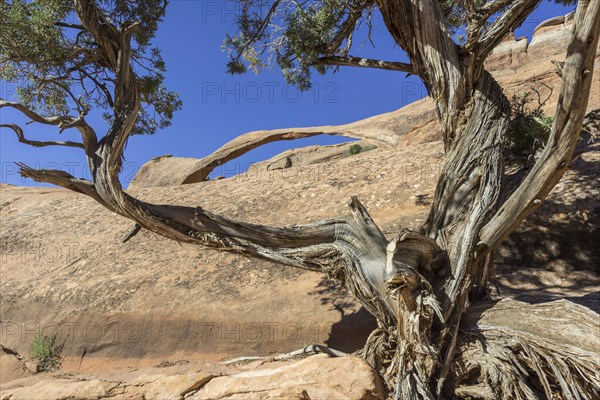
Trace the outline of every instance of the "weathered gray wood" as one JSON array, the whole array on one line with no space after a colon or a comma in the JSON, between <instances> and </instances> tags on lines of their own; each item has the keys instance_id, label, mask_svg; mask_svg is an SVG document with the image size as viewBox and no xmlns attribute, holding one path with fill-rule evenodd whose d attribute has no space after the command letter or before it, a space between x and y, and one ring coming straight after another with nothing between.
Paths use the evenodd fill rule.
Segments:
<instances>
[{"instance_id":1,"label":"weathered gray wood","mask_svg":"<svg viewBox=\"0 0 600 400\"><path fill-rule=\"evenodd\" d=\"M540 157L529 174L482 230L480 241L481 245L494 248L519 225L521 221L538 207L562 176L570 164L577 141L581 133L581 126L589 98L595 54L598 44L598 33L600 29L600 2L596 0L584 0L579 2L578 8L574 18L574 28L573 37L567 51L567 56L562 75L562 84L554 122L549 139Z\"/></svg>"},{"instance_id":2,"label":"weathered gray wood","mask_svg":"<svg viewBox=\"0 0 600 400\"><path fill-rule=\"evenodd\" d=\"M455 394L484 399L522 399L555 398L555 392L561 392L564 398L596 399L600 397L600 359L597 352L600 347L600 320L597 313L586 307L564 300L530 304L505 298L498 303L486 302L474 305L465 316L461 328L464 333L460 340L451 379ZM532 385L536 380L538 385Z\"/></svg>"}]
</instances>

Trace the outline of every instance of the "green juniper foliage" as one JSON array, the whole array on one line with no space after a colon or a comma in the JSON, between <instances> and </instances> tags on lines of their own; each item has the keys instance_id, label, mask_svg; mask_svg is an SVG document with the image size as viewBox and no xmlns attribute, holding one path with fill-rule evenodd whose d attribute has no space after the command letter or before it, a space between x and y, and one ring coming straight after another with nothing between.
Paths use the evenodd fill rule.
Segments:
<instances>
[{"instance_id":1,"label":"green juniper foliage","mask_svg":"<svg viewBox=\"0 0 600 400\"><path fill-rule=\"evenodd\" d=\"M0 5L0 77L3 81L16 84L18 101L39 114L46 116L85 115L93 107L103 110L104 117L110 122L114 117L112 96L115 78L108 68L105 60L95 51L98 47L91 35L81 27L74 10L73 0L43 0L31 1L17 0L9 1L3 0ZM164 15L166 2L159 0L116 0L110 1L103 0L96 3L106 18L122 28L138 22L141 28L133 35L132 56L135 74L140 87L143 106L133 133L140 134L151 134L170 125L174 112L180 109L182 104L177 94L167 89L163 84L166 68L159 49L151 44L161 19Z\"/></svg>"},{"instance_id":2,"label":"green juniper foliage","mask_svg":"<svg viewBox=\"0 0 600 400\"><path fill-rule=\"evenodd\" d=\"M323 74L330 70L336 70L337 66L325 65L318 62L320 57L331 56L346 56L358 46L353 46L353 36L356 30L365 25L368 27L367 42L373 43L371 19L374 12L378 12L374 0L314 0L298 2L293 0L240 0L241 10L237 23L238 32L225 38L224 47L228 52L230 60L227 66L228 72L234 74L245 73L248 68L256 72L261 69L277 64L282 70L287 81L305 90L310 88L311 71ZM467 34L467 26L473 13L489 4L492 0L476 0L470 3L474 8L474 12L468 12L465 1L451 0L440 0L440 4L448 26L449 34L456 38L457 45L461 45ZM557 4L574 5L576 0L554 0ZM491 21L508 7L505 7L492 16ZM364 44L363 40L356 41L360 45Z\"/></svg>"},{"instance_id":3,"label":"green juniper foliage","mask_svg":"<svg viewBox=\"0 0 600 400\"><path fill-rule=\"evenodd\" d=\"M320 56L338 51L339 47L349 44L346 38L338 37L338 33L347 27L354 28L347 21L360 19L367 23L371 20L369 14L374 8L374 0L328 0L297 3L289 0L277 0L268 4L261 1L242 0L241 14L238 20L239 31L233 36L227 36L224 45L230 56L228 71L233 74L246 72L246 65L255 72L276 62L282 70L286 80L302 89L310 88L311 67L323 75L329 67L314 64Z\"/></svg>"}]
</instances>

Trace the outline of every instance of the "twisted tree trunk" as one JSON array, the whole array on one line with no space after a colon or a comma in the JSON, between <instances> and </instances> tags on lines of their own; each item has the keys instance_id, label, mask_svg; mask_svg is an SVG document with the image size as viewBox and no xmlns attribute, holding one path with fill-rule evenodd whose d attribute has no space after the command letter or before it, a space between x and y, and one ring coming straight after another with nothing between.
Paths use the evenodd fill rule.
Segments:
<instances>
[{"instance_id":1,"label":"twisted tree trunk","mask_svg":"<svg viewBox=\"0 0 600 400\"><path fill-rule=\"evenodd\" d=\"M437 1L394 2L382 0L378 3L388 29L401 47L406 50L417 73L421 76L435 101L444 132L447 160L437 185L435 197L424 231L448 255L449 267L429 281L433 292L423 293L423 286L403 285L397 297L399 326L391 335L397 335L396 351L386 373L394 384L395 398L429 398L441 396L455 351L459 325L470 299L480 299L485 293L488 266L494 250L507 233L513 230L534 207L524 206L523 199L532 183L524 183L508 201L511 212L505 207L500 211L513 217L507 230L483 245L481 235L496 212L505 189L502 185L504 170L502 157L504 136L508 128L510 109L508 101L490 74L483 70L483 56L476 58L470 53L462 54L442 26L443 16ZM574 38L568 52L569 79L565 76L552 137L545 153L559 162L549 168L540 162L535 166L546 170L545 174L531 173L538 181L545 180L544 188L552 187L564 172L581 129L571 129L560 124L565 114L580 121L587 106L590 78L598 37L599 22L598 2L580 2L575 20ZM514 2L514 20L523 18L518 12L537 6L537 1ZM439 319L434 323L432 313L427 311L423 299L432 295L429 308L439 312ZM481 46L488 49L494 37L481 39ZM370 351L380 354L383 348L380 341ZM562 146L552 144L557 135L563 137ZM550 190L546 190L534 203L539 204ZM573 87L579 87L585 95L576 96ZM495 32L497 40L508 32ZM564 103L569 104L571 110L565 113ZM439 311L434 304L436 299L440 305ZM555 147L564 147L562 152Z\"/></svg>"},{"instance_id":2,"label":"twisted tree trunk","mask_svg":"<svg viewBox=\"0 0 600 400\"><path fill-rule=\"evenodd\" d=\"M435 397L441 394L453 355L461 317L469 305L469 293L474 297L481 297L485 292L486 270L491 258L490 252L476 253L480 230L488 222L496 208L500 195L503 172L502 153L503 136L507 128L509 115L509 106L499 86L488 73L484 73L472 97L466 105L461 117L456 123L457 133L449 132L455 139L450 144L446 163L437 186L436 195L425 229L426 236L420 239L421 255L426 242L432 244L443 257L434 257L436 265L429 265L420 280L410 285L403 282L401 287L391 287L397 298L397 314L400 321L396 331L391 332L396 343L396 350L387 372L389 381L394 382L397 398ZM382 347L371 348L381 359ZM413 262L411 266L424 269ZM408 249L401 248L403 254Z\"/></svg>"}]
</instances>

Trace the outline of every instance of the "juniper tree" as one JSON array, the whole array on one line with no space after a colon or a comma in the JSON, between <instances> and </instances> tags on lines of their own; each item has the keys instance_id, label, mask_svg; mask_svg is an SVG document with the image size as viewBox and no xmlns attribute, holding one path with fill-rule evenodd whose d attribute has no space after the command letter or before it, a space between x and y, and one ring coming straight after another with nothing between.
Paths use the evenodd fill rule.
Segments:
<instances>
[{"instance_id":1,"label":"juniper tree","mask_svg":"<svg viewBox=\"0 0 600 400\"><path fill-rule=\"evenodd\" d=\"M494 47L525 20L541 0L356 0L274 1L242 0L237 32L224 39L230 53L229 72L239 73L277 62L287 80L306 90L313 70L322 73L339 66L382 68L419 76L433 99L444 134L446 160L427 221L420 231L401 230L392 240L386 238L357 198L350 200L350 216L281 229L238 221L199 208L147 203L124 191L119 180L124 149L131 134L152 133L169 125L174 112L182 106L177 96L163 85L165 64L152 42L168 1L82 0L13 0L0 4L0 79L19 83L18 102L0 99L0 106L16 109L36 123L80 132L81 142L29 141L22 126L5 123L0 126L15 132L21 142L34 146L66 146L82 148L89 164L92 180L81 179L58 170L37 170L21 164L20 174L40 182L47 182L90 196L109 210L135 222L137 231L140 227L177 241L196 244L326 274L344 285L376 319L378 326L359 353L384 376L391 397L404 399L458 396L459 392L482 398L529 398L561 392L564 397L594 398L598 393L600 377L589 354L553 352L557 343L519 342L522 357L511 356L510 327L485 337L489 346L484 360L459 354L459 324L470 303L485 295L488 269L496 248L544 199L568 167L579 136L591 86L594 59L600 32L600 0L582 0L577 4L571 41L564 66L558 106L547 144L533 168L518 181L504 176L503 145L510 119L510 103L483 64ZM381 14L386 29L410 62L365 59L353 54L352 34L376 12ZM196 173L196 181L210 168L269 141L316 135L318 131L269 131L252 141L235 141L204 160L206 168ZM110 128L100 136L85 118L92 107L102 110Z\"/></svg>"}]
</instances>

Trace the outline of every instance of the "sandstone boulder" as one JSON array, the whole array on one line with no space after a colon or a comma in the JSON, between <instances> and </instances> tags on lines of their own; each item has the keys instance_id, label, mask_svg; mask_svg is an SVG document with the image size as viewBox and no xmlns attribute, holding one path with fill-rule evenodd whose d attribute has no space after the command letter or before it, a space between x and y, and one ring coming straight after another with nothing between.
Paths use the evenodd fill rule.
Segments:
<instances>
[{"instance_id":1,"label":"sandstone boulder","mask_svg":"<svg viewBox=\"0 0 600 400\"><path fill-rule=\"evenodd\" d=\"M287 157L281 157L272 162L267 166L267 170L274 170L290 168L292 166L292 162L291 158L286 156Z\"/></svg>"},{"instance_id":2,"label":"sandstone boulder","mask_svg":"<svg viewBox=\"0 0 600 400\"><path fill-rule=\"evenodd\" d=\"M22 357L12 350L0 345L0 384L29 376L33 373L26 365Z\"/></svg>"},{"instance_id":3,"label":"sandstone boulder","mask_svg":"<svg viewBox=\"0 0 600 400\"><path fill-rule=\"evenodd\" d=\"M189 399L199 400L213 400L229 398L254 400L279 398L284 399L325 399L374 400L383 398L383 391L381 382L375 371L362 360L356 357L330 358L324 354L293 363L280 363L273 365L269 364L252 370L242 372L238 374L214 378Z\"/></svg>"},{"instance_id":4,"label":"sandstone boulder","mask_svg":"<svg viewBox=\"0 0 600 400\"><path fill-rule=\"evenodd\" d=\"M130 183L129 187L144 187L169 186L179 184L185 177L184 172L195 165L199 159L192 158L174 157L168 155L156 157L143 165L137 172Z\"/></svg>"},{"instance_id":5,"label":"sandstone boulder","mask_svg":"<svg viewBox=\"0 0 600 400\"><path fill-rule=\"evenodd\" d=\"M567 48L571 36L572 28L572 22L574 14L572 13L562 16L547 20L538 25L534 31L531 42L527 51L531 60L536 60L553 53L566 53Z\"/></svg>"}]
</instances>

